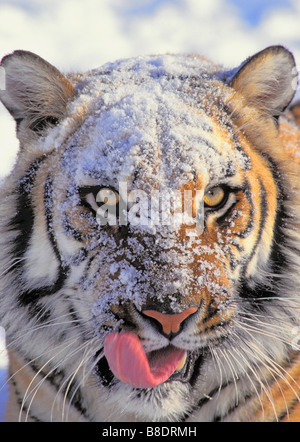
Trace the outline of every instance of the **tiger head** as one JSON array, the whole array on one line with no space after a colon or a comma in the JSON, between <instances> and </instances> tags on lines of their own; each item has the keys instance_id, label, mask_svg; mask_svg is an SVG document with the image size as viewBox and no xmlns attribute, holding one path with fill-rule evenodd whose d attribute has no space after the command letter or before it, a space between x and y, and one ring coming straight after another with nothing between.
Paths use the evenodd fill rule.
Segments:
<instances>
[{"instance_id":1,"label":"tiger head","mask_svg":"<svg viewBox=\"0 0 300 442\"><path fill-rule=\"evenodd\" d=\"M111 63L84 74L63 75L43 59L29 52L17 51L1 60L5 75L5 87L0 93L1 100L16 121L20 150L14 167L1 188L1 280L0 315L11 357L22 361L18 374L27 369L33 374L28 382L16 380L21 397L21 415L42 420L72 418L73 414L87 420L180 420L190 417L200 420L220 419L260 389L266 389L277 365L289 357L291 328L297 324L300 301L299 284L299 186L296 178L297 162L291 160L280 141L282 113L292 100L297 84L294 57L283 47L273 46L257 54L232 71L227 71L199 56L175 55L140 57ZM47 387L55 392L45 399L41 392Z\"/></svg>"}]
</instances>

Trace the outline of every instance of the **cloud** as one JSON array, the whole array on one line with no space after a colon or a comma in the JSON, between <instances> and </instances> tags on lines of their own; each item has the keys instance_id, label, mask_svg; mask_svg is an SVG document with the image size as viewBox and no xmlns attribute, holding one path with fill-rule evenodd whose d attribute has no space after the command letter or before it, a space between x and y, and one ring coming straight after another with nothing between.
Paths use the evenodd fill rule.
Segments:
<instances>
[{"instance_id":1,"label":"cloud","mask_svg":"<svg viewBox=\"0 0 300 442\"><path fill-rule=\"evenodd\" d=\"M136 1L130 0L84 0L27 0L2 0L0 7L0 30L1 52L6 53L18 48L30 50L37 53L63 69L87 69L98 66L107 61L139 54L170 51L175 52L187 52L192 51L203 54L219 62L231 65L238 63L248 55L270 44L281 43L289 45L300 56L299 26L300 16L300 6L298 0L293 0L293 7L272 9L256 27L244 21L237 7L228 0L161 0L150 13L142 12L149 10L146 5L152 2L143 0L144 7L134 8Z\"/></svg>"},{"instance_id":2,"label":"cloud","mask_svg":"<svg viewBox=\"0 0 300 442\"><path fill-rule=\"evenodd\" d=\"M0 26L1 56L16 49L26 49L37 53L64 71L75 70L85 70L99 66L105 62L146 53L185 52L196 52L228 67L236 66L248 56L271 44L283 44L293 51L300 67L300 41L299 37L300 5L298 0L291 0L292 7L280 7L268 11L256 27L244 20L238 8L230 0L180 0L140 1L138 9L136 0L87 0L83 2L78 0L2 0L0 7ZM12 165L17 151L17 143L14 133L14 123L2 108L0 112L1 153L0 176L5 175Z\"/></svg>"}]
</instances>

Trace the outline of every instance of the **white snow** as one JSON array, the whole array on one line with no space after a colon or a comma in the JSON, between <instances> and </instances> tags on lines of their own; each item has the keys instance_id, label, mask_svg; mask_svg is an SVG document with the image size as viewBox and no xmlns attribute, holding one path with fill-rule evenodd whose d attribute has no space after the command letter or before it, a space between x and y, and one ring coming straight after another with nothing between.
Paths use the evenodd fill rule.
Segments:
<instances>
[{"instance_id":1,"label":"white snow","mask_svg":"<svg viewBox=\"0 0 300 442\"><path fill-rule=\"evenodd\" d=\"M37 53L64 71L76 70L86 70L120 58L135 56L141 54L195 52L231 68L238 65L248 56L271 44L283 44L294 52L298 66L300 63L300 46L299 39L300 5L299 0L292 0L283 7L275 7L268 13L264 15L262 21L256 26L251 26L243 21L237 9L227 0L182 0L174 2L163 1L148 14L131 14L127 11L143 6L143 2L137 4L135 0L86 0L82 2L78 0L28 0L25 4L23 0L6 1L0 3L0 57L17 49L25 49ZM0 104L1 161L0 166L0 176L4 176L13 164L17 148L14 123Z\"/></svg>"},{"instance_id":2,"label":"white snow","mask_svg":"<svg viewBox=\"0 0 300 442\"><path fill-rule=\"evenodd\" d=\"M201 103L220 92L214 79L219 70L217 66L194 56L161 55L157 56L141 56L109 63L80 78L84 85L81 96L71 105L74 113L83 105L95 110L69 140L70 146L77 145L76 153L63 163L67 175L73 177L75 188L86 185L92 179L97 185L101 177L101 185L111 187L126 183L130 201L129 221L135 228L136 235L124 244L117 244L112 236L108 236L107 231L102 229L98 231L93 247L100 243L105 245L105 251L98 254L97 259L102 263L101 268L107 268L107 273L101 271L102 299L96 302L94 308L95 316L105 317L107 306L118 302L125 294L140 309L148 294L153 293L153 283L157 297L176 292L178 281L185 281L181 293L190 294L194 274L189 265L193 261L195 253L202 254L213 253L221 258L222 252L215 243L212 249L199 243L196 248L191 247L194 239L190 238L191 244L179 253L170 252L178 248L177 229L180 223L148 223L145 209L149 201L136 201L153 195L153 188L159 188L160 194L176 201L177 190L188 181L193 181L195 171L206 171L207 180L228 180L226 174L232 162L241 169L247 169L248 165L240 151L232 149L230 142L218 145L217 136L213 131L212 122L208 117ZM44 142L46 149L60 138L65 139L71 120L53 130ZM138 239L141 232L146 239L149 232L154 233L160 238L159 244L146 245ZM212 282L208 289L217 296L224 290L219 284ZM132 252L136 258L149 273L137 269L132 263ZM164 273L168 268L168 281L160 277L161 269L158 262L164 262ZM221 106L214 110L220 118L225 118ZM203 268L203 272L212 272L212 266ZM119 272L116 278L111 279L110 274ZM149 250L156 256L156 261L149 255ZM191 87L197 77L197 87ZM175 209L175 219L178 214ZM81 89L81 84L76 86Z\"/></svg>"}]
</instances>

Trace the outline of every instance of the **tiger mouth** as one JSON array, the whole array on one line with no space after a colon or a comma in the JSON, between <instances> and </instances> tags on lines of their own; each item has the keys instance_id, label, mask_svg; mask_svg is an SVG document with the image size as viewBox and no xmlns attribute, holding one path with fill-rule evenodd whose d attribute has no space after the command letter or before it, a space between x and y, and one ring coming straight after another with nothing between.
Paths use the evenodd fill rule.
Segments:
<instances>
[{"instance_id":1,"label":"tiger mouth","mask_svg":"<svg viewBox=\"0 0 300 442\"><path fill-rule=\"evenodd\" d=\"M201 367L203 362L204 354L205 353L197 351L195 352L187 352L185 363L181 369L174 372L165 382L179 381L185 383L189 383L193 386L200 372Z\"/></svg>"},{"instance_id":2,"label":"tiger mouth","mask_svg":"<svg viewBox=\"0 0 300 442\"><path fill-rule=\"evenodd\" d=\"M201 352L197 351L187 351L183 363L179 366L169 378L162 383L167 383L171 382L176 381L184 383L188 383L192 386L194 385L200 373L204 358L205 351L201 348ZM111 370L107 360L104 355L97 363L95 368L95 372L101 383L104 387L109 387L119 382L119 379L115 376ZM162 357L162 355L165 351L165 349L159 349L147 353L147 358L150 360ZM170 344L169 348L170 352L174 347Z\"/></svg>"}]
</instances>

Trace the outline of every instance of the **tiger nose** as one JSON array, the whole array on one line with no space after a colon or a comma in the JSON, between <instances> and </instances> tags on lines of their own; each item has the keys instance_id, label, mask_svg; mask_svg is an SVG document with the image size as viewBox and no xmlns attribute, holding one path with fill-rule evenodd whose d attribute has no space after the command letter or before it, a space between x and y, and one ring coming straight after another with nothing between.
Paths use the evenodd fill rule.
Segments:
<instances>
[{"instance_id":1,"label":"tiger nose","mask_svg":"<svg viewBox=\"0 0 300 442\"><path fill-rule=\"evenodd\" d=\"M163 331L166 335L173 333L178 333L181 323L187 318L198 310L196 307L191 307L178 314L163 314L157 311L153 310L144 310L143 313L147 316L153 318L157 321L162 325Z\"/></svg>"}]
</instances>

